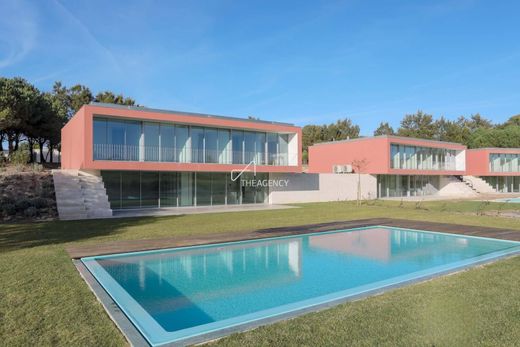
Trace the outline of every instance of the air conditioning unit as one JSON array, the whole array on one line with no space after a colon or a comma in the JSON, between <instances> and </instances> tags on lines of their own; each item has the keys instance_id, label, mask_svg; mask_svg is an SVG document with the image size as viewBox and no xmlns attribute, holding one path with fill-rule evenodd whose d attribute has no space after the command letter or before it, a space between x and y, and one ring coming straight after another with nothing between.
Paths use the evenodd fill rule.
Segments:
<instances>
[{"instance_id":1,"label":"air conditioning unit","mask_svg":"<svg viewBox=\"0 0 520 347\"><path fill-rule=\"evenodd\" d=\"M352 167L352 165L334 165L333 168L333 173L339 174L342 173L351 173L353 172Z\"/></svg>"}]
</instances>

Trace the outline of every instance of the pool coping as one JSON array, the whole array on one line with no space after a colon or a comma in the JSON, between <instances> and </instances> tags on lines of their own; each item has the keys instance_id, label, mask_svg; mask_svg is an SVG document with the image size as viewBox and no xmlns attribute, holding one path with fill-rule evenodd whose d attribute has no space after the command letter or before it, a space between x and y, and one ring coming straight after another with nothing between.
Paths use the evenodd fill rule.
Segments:
<instances>
[{"instance_id":1,"label":"pool coping","mask_svg":"<svg viewBox=\"0 0 520 347\"><path fill-rule=\"evenodd\" d=\"M198 245L206 245L218 243L258 239L281 236L300 235L317 232L382 225L386 226L420 230L424 230L469 236L478 236L513 241L520 241L520 230L515 230L499 228L443 223L387 218L372 218L355 220L326 222L322 223L251 230L193 236L184 236L156 239L127 240L106 242L88 245L66 245L66 250L72 259L113 254L174 248Z\"/></svg>"},{"instance_id":2,"label":"pool coping","mask_svg":"<svg viewBox=\"0 0 520 347\"><path fill-rule=\"evenodd\" d=\"M353 301L380 294L409 285L419 283L450 274L459 272L485 264L492 263L502 259L518 256L520 251L516 251L494 256L433 273L422 275L395 283L339 298L333 300L269 317L261 318L253 321L223 329L185 338L179 341L163 344L159 346L182 346L203 343L223 337L233 333L246 331L254 328L297 317L304 314L324 310L338 305L342 303ZM123 312L81 260L73 260L78 270L118 328L132 346L151 346L138 329ZM413 229L408 230L424 232L445 234L455 236L452 232L448 233L430 230ZM489 237L476 236L461 234L457 235L473 238L489 239ZM395 226L383 225L370 225L369 228L377 226L395 228ZM243 241L259 241L265 237L243 240L242 240ZM277 238L284 235L268 235L268 239ZM205 246L202 244L191 245L192 247ZM317 233L316 231L301 233L302 234ZM234 241L221 241L220 243L228 243ZM285 235L296 237L300 234ZM184 248L182 245L173 248ZM210 245L215 243L207 243L204 245ZM354 226L348 229L355 229ZM364 228L364 226L356 228Z\"/></svg>"}]
</instances>

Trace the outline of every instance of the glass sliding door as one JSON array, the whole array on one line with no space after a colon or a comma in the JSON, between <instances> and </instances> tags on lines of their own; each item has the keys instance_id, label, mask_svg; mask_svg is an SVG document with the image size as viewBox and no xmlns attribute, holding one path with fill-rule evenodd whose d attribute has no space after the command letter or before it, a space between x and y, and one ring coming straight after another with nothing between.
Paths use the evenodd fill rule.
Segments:
<instances>
[{"instance_id":1,"label":"glass sliding door","mask_svg":"<svg viewBox=\"0 0 520 347\"><path fill-rule=\"evenodd\" d=\"M160 172L160 207L176 207L178 204L178 177L179 173L175 172Z\"/></svg>"},{"instance_id":2,"label":"glass sliding door","mask_svg":"<svg viewBox=\"0 0 520 347\"><path fill-rule=\"evenodd\" d=\"M230 164L231 162L231 149L230 130L220 129L218 131L218 163L223 164Z\"/></svg>"},{"instance_id":3,"label":"glass sliding door","mask_svg":"<svg viewBox=\"0 0 520 347\"><path fill-rule=\"evenodd\" d=\"M159 172L141 172L141 207L155 208L159 207Z\"/></svg>"},{"instance_id":4,"label":"glass sliding door","mask_svg":"<svg viewBox=\"0 0 520 347\"><path fill-rule=\"evenodd\" d=\"M118 171L101 171L101 174L106 191L110 204L111 209L121 209L121 173Z\"/></svg>"},{"instance_id":5,"label":"glass sliding door","mask_svg":"<svg viewBox=\"0 0 520 347\"><path fill-rule=\"evenodd\" d=\"M140 172L136 171L121 171L121 208L140 208L141 193L140 184Z\"/></svg>"},{"instance_id":6,"label":"glass sliding door","mask_svg":"<svg viewBox=\"0 0 520 347\"><path fill-rule=\"evenodd\" d=\"M243 147L244 137L244 133L243 131L239 131L233 130L232 133L232 140L233 164L243 164L244 162L244 151Z\"/></svg>"},{"instance_id":7,"label":"glass sliding door","mask_svg":"<svg viewBox=\"0 0 520 347\"><path fill-rule=\"evenodd\" d=\"M235 180L237 181L232 181L229 174L228 174L226 178L227 190L227 204L229 205L240 204L242 203L241 194L242 196L240 179Z\"/></svg>"},{"instance_id":8,"label":"glass sliding door","mask_svg":"<svg viewBox=\"0 0 520 347\"><path fill-rule=\"evenodd\" d=\"M218 140L218 129L207 128L204 130L205 154L205 163L219 163Z\"/></svg>"},{"instance_id":9,"label":"glass sliding door","mask_svg":"<svg viewBox=\"0 0 520 347\"><path fill-rule=\"evenodd\" d=\"M178 174L180 179L179 182L179 206L194 206L194 173L190 172L182 172Z\"/></svg>"},{"instance_id":10,"label":"glass sliding door","mask_svg":"<svg viewBox=\"0 0 520 347\"><path fill-rule=\"evenodd\" d=\"M156 162L160 161L159 150L159 123L144 123L144 161L152 161Z\"/></svg>"},{"instance_id":11,"label":"glass sliding door","mask_svg":"<svg viewBox=\"0 0 520 347\"><path fill-rule=\"evenodd\" d=\"M187 126L177 125L175 127L175 153L176 161L184 163L191 161L190 140L189 133L189 129Z\"/></svg>"},{"instance_id":12,"label":"glass sliding door","mask_svg":"<svg viewBox=\"0 0 520 347\"><path fill-rule=\"evenodd\" d=\"M197 172L196 175L196 202L197 206L202 206L211 205L211 173L203 172Z\"/></svg>"},{"instance_id":13,"label":"glass sliding door","mask_svg":"<svg viewBox=\"0 0 520 347\"><path fill-rule=\"evenodd\" d=\"M227 179L228 173L212 173L212 205L224 205L226 202L226 191Z\"/></svg>"},{"instance_id":14,"label":"glass sliding door","mask_svg":"<svg viewBox=\"0 0 520 347\"><path fill-rule=\"evenodd\" d=\"M160 156L162 162L175 162L175 126L166 124L160 124Z\"/></svg>"}]
</instances>

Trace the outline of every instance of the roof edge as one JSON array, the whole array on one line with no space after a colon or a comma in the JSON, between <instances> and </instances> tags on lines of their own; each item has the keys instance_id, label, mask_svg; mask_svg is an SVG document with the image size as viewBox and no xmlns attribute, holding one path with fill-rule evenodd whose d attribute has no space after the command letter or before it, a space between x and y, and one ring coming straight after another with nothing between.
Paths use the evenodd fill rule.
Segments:
<instances>
[{"instance_id":1,"label":"roof edge","mask_svg":"<svg viewBox=\"0 0 520 347\"><path fill-rule=\"evenodd\" d=\"M152 112L166 114L171 114L191 116L197 117L214 118L232 120L248 122L288 126L295 127L299 127L291 123L277 122L243 118L239 117L225 116L209 114L190 112L181 111L150 108L142 106L134 106L105 103L95 102L91 102L85 106L92 106L108 108L126 110L141 111L148 112Z\"/></svg>"}]
</instances>

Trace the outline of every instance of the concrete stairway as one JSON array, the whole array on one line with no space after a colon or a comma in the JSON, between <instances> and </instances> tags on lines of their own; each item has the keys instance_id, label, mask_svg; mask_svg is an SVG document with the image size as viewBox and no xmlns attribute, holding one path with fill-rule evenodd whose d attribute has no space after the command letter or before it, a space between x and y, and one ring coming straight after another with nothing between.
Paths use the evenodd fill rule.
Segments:
<instances>
[{"instance_id":1,"label":"concrete stairway","mask_svg":"<svg viewBox=\"0 0 520 347\"><path fill-rule=\"evenodd\" d=\"M436 195L442 196L463 197L474 197L479 196L477 192L466 184L454 176L450 176L445 178L441 188Z\"/></svg>"},{"instance_id":2,"label":"concrete stairway","mask_svg":"<svg viewBox=\"0 0 520 347\"><path fill-rule=\"evenodd\" d=\"M52 170L55 189L58 212L60 219L67 220L97 218L106 218L112 216L112 212L104 186L102 178L97 176L80 172L76 170Z\"/></svg>"},{"instance_id":3,"label":"concrete stairway","mask_svg":"<svg viewBox=\"0 0 520 347\"><path fill-rule=\"evenodd\" d=\"M478 177L474 176L462 176L462 182L463 182L475 191L479 193L496 193L492 186L490 185L484 180Z\"/></svg>"}]
</instances>

